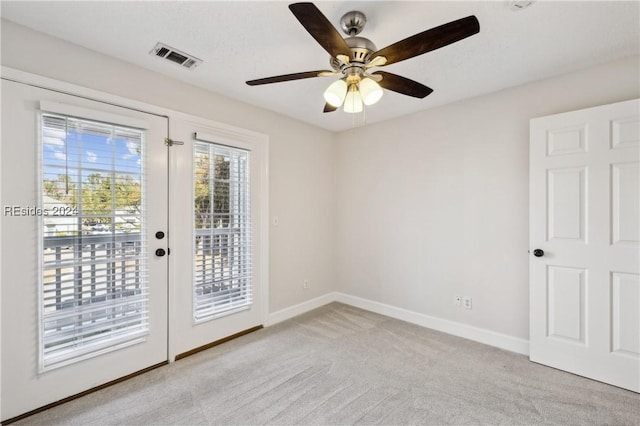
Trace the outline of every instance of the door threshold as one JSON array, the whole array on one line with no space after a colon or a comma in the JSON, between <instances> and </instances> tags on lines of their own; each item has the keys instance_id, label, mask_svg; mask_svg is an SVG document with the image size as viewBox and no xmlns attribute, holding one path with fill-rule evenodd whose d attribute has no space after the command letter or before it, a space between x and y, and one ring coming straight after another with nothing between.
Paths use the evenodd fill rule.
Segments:
<instances>
[{"instance_id":1,"label":"door threshold","mask_svg":"<svg viewBox=\"0 0 640 426\"><path fill-rule=\"evenodd\" d=\"M247 329L226 337L195 348L177 355L175 357L175 361L179 360L197 353L211 348L234 339L253 332L262 329L264 325L260 325Z\"/></svg>"},{"instance_id":2,"label":"door threshold","mask_svg":"<svg viewBox=\"0 0 640 426\"><path fill-rule=\"evenodd\" d=\"M6 420L2 421L0 424L3 426L7 425L44 411L82 397L95 392L130 379L139 375L141 375L155 369L169 364L168 360L148 367L143 369L122 377L84 391L38 408Z\"/></svg>"}]
</instances>

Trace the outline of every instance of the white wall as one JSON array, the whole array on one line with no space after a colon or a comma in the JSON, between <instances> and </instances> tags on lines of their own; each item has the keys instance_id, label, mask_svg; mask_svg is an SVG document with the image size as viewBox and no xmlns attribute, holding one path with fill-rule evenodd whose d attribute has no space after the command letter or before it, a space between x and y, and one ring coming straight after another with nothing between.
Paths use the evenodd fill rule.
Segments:
<instances>
[{"instance_id":1,"label":"white wall","mask_svg":"<svg viewBox=\"0 0 640 426\"><path fill-rule=\"evenodd\" d=\"M640 97L638 56L595 68L510 89L386 122L359 128L340 134L337 141L338 271L339 288L345 293L428 315L461 322L528 340L528 160L529 122L531 118ZM473 310L455 308L452 298L456 295L473 297Z\"/></svg>"},{"instance_id":2,"label":"white wall","mask_svg":"<svg viewBox=\"0 0 640 426\"><path fill-rule=\"evenodd\" d=\"M335 135L321 129L198 88L2 20L2 65L73 83L264 133L270 136L270 216L279 216L280 226L270 228L270 309L271 313L337 290L345 293L445 319L453 320L526 339L528 335L528 126L529 118L633 98L640 96L637 57L465 101ZM453 306L453 294L473 297L474 307L470 312ZM311 289L303 290L302 280L310 279Z\"/></svg>"},{"instance_id":3,"label":"white wall","mask_svg":"<svg viewBox=\"0 0 640 426\"><path fill-rule=\"evenodd\" d=\"M332 133L268 111L224 97L51 37L3 20L1 24L1 65L158 106L164 107L262 133L269 136L269 198L270 216L279 215L279 227L270 227L269 252L269 311L273 312L335 291L334 260L334 174L333 165L335 137ZM310 280L311 288L304 290L302 284L304 279ZM184 206L185 215L190 214L189 206ZM4 373L12 367L5 362ZM10 323L5 316L3 325Z\"/></svg>"},{"instance_id":4,"label":"white wall","mask_svg":"<svg viewBox=\"0 0 640 426\"><path fill-rule=\"evenodd\" d=\"M334 213L334 187L333 178L334 136L329 132L277 114L224 97L58 39L53 38L4 20L1 24L1 63L5 66L187 113L266 134L270 137L270 188L269 199L271 216L279 215L280 226L270 228L270 311L275 311L335 290L333 259ZM305 291L302 287L303 279L310 279L311 287Z\"/></svg>"}]
</instances>

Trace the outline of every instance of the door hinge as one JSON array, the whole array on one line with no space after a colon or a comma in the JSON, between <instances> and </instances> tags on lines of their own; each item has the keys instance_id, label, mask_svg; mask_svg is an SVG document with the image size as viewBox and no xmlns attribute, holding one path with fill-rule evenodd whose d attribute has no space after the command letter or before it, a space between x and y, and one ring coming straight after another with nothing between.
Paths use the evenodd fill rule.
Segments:
<instances>
[{"instance_id":1,"label":"door hinge","mask_svg":"<svg viewBox=\"0 0 640 426\"><path fill-rule=\"evenodd\" d=\"M169 138L165 138L164 141L165 146L184 145L184 142L180 141L176 141Z\"/></svg>"}]
</instances>

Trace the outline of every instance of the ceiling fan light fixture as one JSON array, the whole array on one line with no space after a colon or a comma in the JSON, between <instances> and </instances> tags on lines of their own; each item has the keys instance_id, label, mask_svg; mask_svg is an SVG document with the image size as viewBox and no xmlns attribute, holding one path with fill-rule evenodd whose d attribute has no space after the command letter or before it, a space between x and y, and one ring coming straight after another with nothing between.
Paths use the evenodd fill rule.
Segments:
<instances>
[{"instance_id":1,"label":"ceiling fan light fixture","mask_svg":"<svg viewBox=\"0 0 640 426\"><path fill-rule=\"evenodd\" d=\"M341 106L344 100L347 93L347 83L341 79L336 81L329 86L324 93L324 98L326 102L332 106L337 107Z\"/></svg>"},{"instance_id":2,"label":"ceiling fan light fixture","mask_svg":"<svg viewBox=\"0 0 640 426\"><path fill-rule=\"evenodd\" d=\"M344 111L348 113L359 113L363 111L363 103L362 98L355 83L351 85L347 94L344 101Z\"/></svg>"},{"instance_id":3,"label":"ceiling fan light fixture","mask_svg":"<svg viewBox=\"0 0 640 426\"><path fill-rule=\"evenodd\" d=\"M379 84L370 78L363 78L359 84L359 89L363 103L368 106L374 104L380 100L383 95L383 91Z\"/></svg>"},{"instance_id":4,"label":"ceiling fan light fixture","mask_svg":"<svg viewBox=\"0 0 640 426\"><path fill-rule=\"evenodd\" d=\"M330 56L331 70L321 70L293 73L246 81L247 85L252 86L319 77L323 77L343 74L342 81L330 85L324 92L325 103L323 113L335 112L341 104L346 113L357 113L365 111L364 105L372 105L379 101L383 95L382 88L404 95L422 99L434 91L432 89L410 79L382 71L367 73L369 69L388 65L413 58L459 41L478 33L480 29L479 21L473 14L421 32L380 49L368 39L358 35L366 22L365 14L357 11L349 12L342 17L341 22L343 29L350 36L344 39L322 12L311 1L289 4L289 9L307 31ZM533 3L536 0L504 0L522 5Z\"/></svg>"}]
</instances>

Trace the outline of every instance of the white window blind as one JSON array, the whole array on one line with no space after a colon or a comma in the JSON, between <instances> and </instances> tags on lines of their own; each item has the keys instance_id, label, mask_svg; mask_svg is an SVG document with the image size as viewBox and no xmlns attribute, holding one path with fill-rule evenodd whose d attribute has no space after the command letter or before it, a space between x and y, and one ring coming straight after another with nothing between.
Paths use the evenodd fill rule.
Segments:
<instances>
[{"instance_id":1,"label":"white window blind","mask_svg":"<svg viewBox=\"0 0 640 426\"><path fill-rule=\"evenodd\" d=\"M142 153L145 134L141 130L44 112L41 116L42 219L41 343L41 370L51 369L141 341L148 331L147 247L143 232L144 202Z\"/></svg>"},{"instance_id":2,"label":"white window blind","mask_svg":"<svg viewBox=\"0 0 640 426\"><path fill-rule=\"evenodd\" d=\"M250 308L252 301L251 230L249 164L250 152L204 142L194 142L194 151L194 310L193 314L195 321L206 320Z\"/></svg>"}]
</instances>

